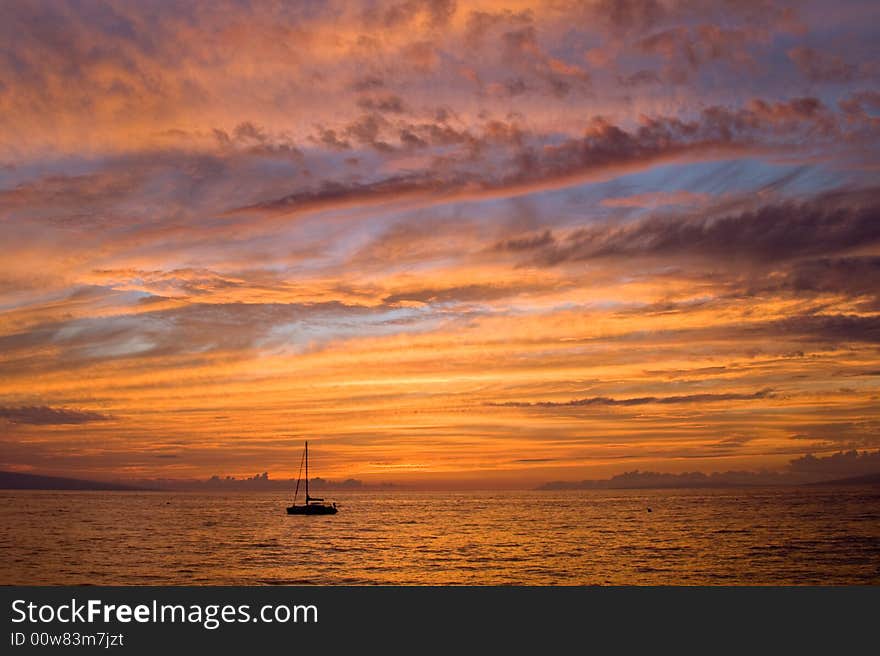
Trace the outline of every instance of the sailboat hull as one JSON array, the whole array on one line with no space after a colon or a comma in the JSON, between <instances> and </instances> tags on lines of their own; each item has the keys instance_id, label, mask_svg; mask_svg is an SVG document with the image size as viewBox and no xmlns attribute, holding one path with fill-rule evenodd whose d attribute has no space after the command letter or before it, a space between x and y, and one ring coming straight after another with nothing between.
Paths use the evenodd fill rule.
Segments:
<instances>
[{"instance_id":1,"label":"sailboat hull","mask_svg":"<svg viewBox=\"0 0 880 656\"><path fill-rule=\"evenodd\" d=\"M329 515L336 514L337 510L334 506L315 504L308 505L295 505L287 507L287 514L292 515Z\"/></svg>"}]
</instances>

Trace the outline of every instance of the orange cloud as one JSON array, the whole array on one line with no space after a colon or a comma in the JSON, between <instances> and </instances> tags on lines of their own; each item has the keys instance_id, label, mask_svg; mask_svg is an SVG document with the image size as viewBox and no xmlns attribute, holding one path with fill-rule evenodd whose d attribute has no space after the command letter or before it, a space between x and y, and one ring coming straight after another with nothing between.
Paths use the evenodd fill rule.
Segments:
<instances>
[{"instance_id":1,"label":"orange cloud","mask_svg":"<svg viewBox=\"0 0 880 656\"><path fill-rule=\"evenodd\" d=\"M322 475L427 484L519 485L616 473L624 463L672 471L728 463L744 468L785 466L795 456L877 446L877 342L880 317L876 94L869 89L878 71L851 58L866 42L856 9L838 13L853 35L845 50L834 46L834 29L773 2L460 3L422 0L382 4L335 2L313 5L224 2L210 6L22 4L5 11L0 40L0 467L90 477L292 474L304 438L320 443Z\"/></svg>"}]
</instances>

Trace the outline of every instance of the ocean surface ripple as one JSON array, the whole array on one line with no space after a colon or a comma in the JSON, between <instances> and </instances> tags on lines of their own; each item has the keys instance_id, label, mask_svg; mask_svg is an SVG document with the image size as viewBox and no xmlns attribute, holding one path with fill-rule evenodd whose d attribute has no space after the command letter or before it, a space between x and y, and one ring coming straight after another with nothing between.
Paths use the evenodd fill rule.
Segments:
<instances>
[{"instance_id":1,"label":"ocean surface ripple","mask_svg":"<svg viewBox=\"0 0 880 656\"><path fill-rule=\"evenodd\" d=\"M278 493L221 493L0 491L0 584L73 585L245 585L258 584L383 585L466 584L477 585L880 584L880 488L777 488L769 489L512 492L366 492L326 493L340 504L336 516L286 516L286 499Z\"/></svg>"}]
</instances>

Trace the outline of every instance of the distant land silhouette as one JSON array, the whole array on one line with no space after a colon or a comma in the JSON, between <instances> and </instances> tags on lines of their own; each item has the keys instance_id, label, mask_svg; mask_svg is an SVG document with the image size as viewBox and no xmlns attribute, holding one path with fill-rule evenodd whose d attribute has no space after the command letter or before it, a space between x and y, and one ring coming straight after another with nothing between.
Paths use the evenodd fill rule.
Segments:
<instances>
[{"instance_id":1,"label":"distant land silhouette","mask_svg":"<svg viewBox=\"0 0 880 656\"><path fill-rule=\"evenodd\" d=\"M36 475L18 472L0 471L0 489L64 490L101 491L135 491L149 489L131 485L61 477Z\"/></svg>"},{"instance_id":2,"label":"distant land silhouette","mask_svg":"<svg viewBox=\"0 0 880 656\"><path fill-rule=\"evenodd\" d=\"M539 490L589 489L622 489L693 488L706 488L751 487L769 485L795 485L805 482L796 479L790 474L781 473L740 471L716 472L709 474L698 472L689 472L676 474L634 470L616 475L608 479L602 479L574 481L552 481L539 486Z\"/></svg>"},{"instance_id":3,"label":"distant land silhouette","mask_svg":"<svg viewBox=\"0 0 880 656\"><path fill-rule=\"evenodd\" d=\"M811 485L861 485L880 484L880 472L866 475L828 480L805 480L797 475L784 473L768 473L741 471L717 472L708 475L701 472L691 472L678 474L633 471L614 476L608 479L573 481L553 481L537 486L537 490L612 489L734 488L748 487Z\"/></svg>"},{"instance_id":4,"label":"distant land silhouette","mask_svg":"<svg viewBox=\"0 0 880 656\"><path fill-rule=\"evenodd\" d=\"M707 473L699 472L688 472L677 474L634 470L603 479L572 481L552 481L539 486L540 490L591 489L715 488L818 484L873 484L880 475L880 450L875 452L850 450L818 458L810 454L791 460L786 470L778 472L770 471L732 471Z\"/></svg>"},{"instance_id":5,"label":"distant land silhouette","mask_svg":"<svg viewBox=\"0 0 880 656\"><path fill-rule=\"evenodd\" d=\"M746 471L666 473L636 470L615 475L607 479L591 479L576 481L551 481L538 486L536 490L717 488L806 485L867 485L880 484L880 449L876 452L849 450L822 457L807 455L791 460L786 470L778 471ZM250 477L214 476L207 479L174 479L170 478L132 479L108 482L0 471L0 489L88 490L189 491L290 491L296 484L296 479L271 479L267 471ZM417 486L396 484L391 482L368 483L352 478L337 481L316 477L310 479L311 489L318 491L401 491L421 488Z\"/></svg>"},{"instance_id":6,"label":"distant land silhouette","mask_svg":"<svg viewBox=\"0 0 880 656\"><path fill-rule=\"evenodd\" d=\"M877 473L832 480L815 482L808 484L814 486L824 486L847 485L880 485L880 472Z\"/></svg>"},{"instance_id":7,"label":"distant land silhouette","mask_svg":"<svg viewBox=\"0 0 880 656\"><path fill-rule=\"evenodd\" d=\"M296 479L290 478L272 479L267 471L250 477L214 476L207 479L134 479L128 482L134 485L155 489L189 491L274 491L291 491L296 485ZM388 482L371 484L352 478L336 481L319 477L309 478L310 487L316 491L349 490L389 490L408 489L403 486Z\"/></svg>"},{"instance_id":8,"label":"distant land silhouette","mask_svg":"<svg viewBox=\"0 0 880 656\"><path fill-rule=\"evenodd\" d=\"M224 490L234 491L257 490L290 490L296 483L296 479L270 479L267 472L244 478L214 476L206 480L192 479L134 479L123 483L38 475L16 472L0 471L0 489L131 491L189 490L193 491ZM309 480L314 490L373 490L406 489L392 483L368 484L356 479L348 479L341 481L334 481L317 477Z\"/></svg>"}]
</instances>

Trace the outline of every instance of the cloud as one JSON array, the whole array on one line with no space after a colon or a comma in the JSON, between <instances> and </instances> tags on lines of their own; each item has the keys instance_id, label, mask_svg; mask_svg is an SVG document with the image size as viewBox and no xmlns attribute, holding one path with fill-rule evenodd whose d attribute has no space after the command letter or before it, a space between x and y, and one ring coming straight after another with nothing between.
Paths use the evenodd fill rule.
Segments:
<instances>
[{"instance_id":1,"label":"cloud","mask_svg":"<svg viewBox=\"0 0 880 656\"><path fill-rule=\"evenodd\" d=\"M399 114L405 112L405 103L399 96L391 94L374 98L372 97L365 97L358 100L357 105L363 109L370 111L376 111L382 113L390 113Z\"/></svg>"},{"instance_id":2,"label":"cloud","mask_svg":"<svg viewBox=\"0 0 880 656\"><path fill-rule=\"evenodd\" d=\"M500 36L501 50L501 60L506 70L518 71L522 75L533 77L541 82L540 86L548 89L550 93L558 97L565 97L573 88L588 89L591 81L591 75L578 64L566 61L548 54L540 44L537 31L533 24L503 32ZM510 95L517 95L528 90L531 86L520 77L506 80L502 88Z\"/></svg>"},{"instance_id":3,"label":"cloud","mask_svg":"<svg viewBox=\"0 0 880 656\"><path fill-rule=\"evenodd\" d=\"M607 207L614 207L653 208L671 205L681 205L685 206L705 203L712 197L707 194L700 194L684 191L663 191L659 192L650 192L629 196L604 198L600 204Z\"/></svg>"},{"instance_id":4,"label":"cloud","mask_svg":"<svg viewBox=\"0 0 880 656\"><path fill-rule=\"evenodd\" d=\"M91 273L96 280L115 289L133 289L150 294L153 299L160 298L164 300L171 297L189 298L215 294L226 291L250 287L252 282L239 277L221 274L207 269L186 268L169 270L141 270L137 269L105 270L95 270ZM142 298L142 302L149 302L150 298Z\"/></svg>"},{"instance_id":5,"label":"cloud","mask_svg":"<svg viewBox=\"0 0 880 656\"><path fill-rule=\"evenodd\" d=\"M621 455L676 469L685 458L735 457L760 466L781 464L796 445L867 446L873 438L878 333L876 153L880 136L874 42L866 3L843 3L829 22L811 10L768 0L629 0L469 6L447 1L280 3L220 0L210 6L162 0L158 3L10 3L0 29L0 397L77 414L98 407L114 420L9 431L0 465L77 469L86 476L113 471L208 473L286 472L303 435L327 435L329 475L374 478L384 471L461 472L480 479L530 472L537 442L547 468L587 475ZM546 412L486 407L485 403L568 401L593 409L590 422L577 421L575 404Z\"/></svg>"},{"instance_id":6,"label":"cloud","mask_svg":"<svg viewBox=\"0 0 880 656\"><path fill-rule=\"evenodd\" d=\"M850 450L845 452L840 452L827 456L816 457L810 454L790 461L789 466L791 471L799 473L821 474L827 477L847 477L880 472L880 450L875 452Z\"/></svg>"},{"instance_id":7,"label":"cloud","mask_svg":"<svg viewBox=\"0 0 880 656\"><path fill-rule=\"evenodd\" d=\"M871 114L872 109L875 114L880 108L880 92L870 91L859 91L851 94L847 97L840 100L839 105L842 111L848 119L856 122L867 127L869 131L877 129L880 125L880 117Z\"/></svg>"},{"instance_id":8,"label":"cloud","mask_svg":"<svg viewBox=\"0 0 880 656\"><path fill-rule=\"evenodd\" d=\"M764 140L765 146L779 139L796 148L795 141L807 133L831 139L839 129L834 117L818 99L807 97L772 103L757 98L738 110L716 105L703 110L698 120L686 121L670 116L642 117L639 127L628 131L602 117L592 117L583 137L549 141L547 135L526 132L515 123L493 120L484 123L480 132L458 131L445 124L404 124L405 132L432 146L462 145L466 151L458 158L435 159L433 167L366 182L325 182L318 188L295 192L279 198L237 208L231 212L253 211L291 215L330 208L413 199L459 199L501 197L549 188L558 188L631 170L642 170L664 162L689 158L720 157L722 152L737 153L756 147L756 140ZM359 143L387 153L396 148L385 128L394 125L381 115L365 115L345 128L344 134ZM481 162L480 173L474 174L473 164ZM334 144L339 143L335 131L331 136Z\"/></svg>"},{"instance_id":9,"label":"cloud","mask_svg":"<svg viewBox=\"0 0 880 656\"><path fill-rule=\"evenodd\" d=\"M500 27L519 27L531 25L535 17L531 10L516 12L505 9L498 11L491 12L476 10L472 10L468 16L465 34L465 40L471 48L478 48L482 46L487 33Z\"/></svg>"},{"instance_id":10,"label":"cloud","mask_svg":"<svg viewBox=\"0 0 880 656\"><path fill-rule=\"evenodd\" d=\"M382 25L386 28L396 28L408 26L415 21L422 21L432 28L441 28L446 26L454 16L457 10L457 2L453 0L406 0L398 3L391 3L381 8L370 6L365 10L363 14L367 24L377 23Z\"/></svg>"},{"instance_id":11,"label":"cloud","mask_svg":"<svg viewBox=\"0 0 880 656\"><path fill-rule=\"evenodd\" d=\"M328 148L336 150L346 150L352 147L350 142L342 138L338 135L336 130L321 127L318 130L318 135L311 138L316 142Z\"/></svg>"},{"instance_id":12,"label":"cloud","mask_svg":"<svg viewBox=\"0 0 880 656\"><path fill-rule=\"evenodd\" d=\"M419 288L399 291L384 298L384 302L388 304L395 304L403 302L438 303L455 303L484 302L499 299L510 298L514 296L556 288L557 286L550 283L518 284L481 283L446 287L432 288Z\"/></svg>"},{"instance_id":13,"label":"cloud","mask_svg":"<svg viewBox=\"0 0 880 656\"><path fill-rule=\"evenodd\" d=\"M7 406L0 406L0 418L16 424L43 425L54 425L81 424L93 422L107 421L112 417L97 412L77 410L62 408L54 408L47 406L21 406L17 407Z\"/></svg>"},{"instance_id":14,"label":"cloud","mask_svg":"<svg viewBox=\"0 0 880 656\"><path fill-rule=\"evenodd\" d=\"M880 308L880 256L847 256L843 257L825 257L795 262L788 270L783 270L770 277L756 277L749 282L747 290L751 294L774 292L779 293L787 291L797 295L831 293L842 294L851 299L862 297L871 298L875 310Z\"/></svg>"},{"instance_id":15,"label":"cloud","mask_svg":"<svg viewBox=\"0 0 880 656\"><path fill-rule=\"evenodd\" d=\"M548 401L536 402L508 402L492 403L488 405L507 407L528 407L549 408L556 407L635 406L653 404L675 404L710 403L728 401L736 401L772 398L773 394L773 389L765 389L750 394L736 393L705 393L660 397L652 396L617 399L609 397L590 397L563 402L552 402Z\"/></svg>"},{"instance_id":16,"label":"cloud","mask_svg":"<svg viewBox=\"0 0 880 656\"><path fill-rule=\"evenodd\" d=\"M788 56L808 79L814 82L826 82L843 83L851 81L857 75L857 67L844 61L840 56L819 51L809 47L799 46L788 51Z\"/></svg>"},{"instance_id":17,"label":"cloud","mask_svg":"<svg viewBox=\"0 0 880 656\"><path fill-rule=\"evenodd\" d=\"M534 261L547 265L557 265L564 262L608 258L695 257L746 262L776 262L797 257L823 255L843 252L877 243L880 239L880 196L875 189L829 194L808 200L771 203L758 208L720 216L710 211L702 211L694 215L656 215L643 220L622 225L603 223L575 231L563 238L546 239L533 245Z\"/></svg>"},{"instance_id":18,"label":"cloud","mask_svg":"<svg viewBox=\"0 0 880 656\"><path fill-rule=\"evenodd\" d=\"M276 135L269 134L265 129L249 121L245 121L235 126L231 135L223 130L215 128L211 131L222 148L236 148L252 155L266 157L281 157L288 158L301 163L303 159L303 153L294 143L290 136L282 134Z\"/></svg>"},{"instance_id":19,"label":"cloud","mask_svg":"<svg viewBox=\"0 0 880 656\"><path fill-rule=\"evenodd\" d=\"M616 29L623 31L648 29L653 27L666 17L668 10L664 3L657 0L598 0L591 8L594 14L607 22Z\"/></svg>"},{"instance_id":20,"label":"cloud","mask_svg":"<svg viewBox=\"0 0 880 656\"><path fill-rule=\"evenodd\" d=\"M364 115L346 127L344 132L347 137L362 145L367 145L379 151L389 151L393 147L379 138L380 133L387 121L378 113Z\"/></svg>"},{"instance_id":21,"label":"cloud","mask_svg":"<svg viewBox=\"0 0 880 656\"><path fill-rule=\"evenodd\" d=\"M750 42L766 40L766 33L760 30L748 29L725 29L716 25L705 24L692 27L676 27L654 33L641 39L635 46L646 54L658 56L665 61L664 73L666 78L675 83L685 83L691 75L710 62L723 61L733 64L741 69L755 67L756 61L747 46Z\"/></svg>"},{"instance_id":22,"label":"cloud","mask_svg":"<svg viewBox=\"0 0 880 656\"><path fill-rule=\"evenodd\" d=\"M151 310L108 317L94 317L40 324L18 334L0 336L0 344L11 357L46 343L55 344L56 350L50 354L30 355L27 365L34 370L64 366L71 369L94 362L128 359L138 361L151 359L161 366L169 357L182 356L207 358L212 353L224 353L229 357L246 357L254 348L304 350L333 339L344 338L353 334L367 335L372 331L384 332L390 326L406 329L398 323L402 318L387 314L394 308L347 305L337 301L323 303L190 303Z\"/></svg>"},{"instance_id":23,"label":"cloud","mask_svg":"<svg viewBox=\"0 0 880 656\"><path fill-rule=\"evenodd\" d=\"M497 243L493 246L493 250L500 251L519 252L524 251L526 252L556 246L557 240L549 229L537 234L532 234L521 237L507 239Z\"/></svg>"},{"instance_id":24,"label":"cloud","mask_svg":"<svg viewBox=\"0 0 880 656\"><path fill-rule=\"evenodd\" d=\"M833 345L840 345L852 343L880 343L880 317L872 315L804 313L766 321L742 321L709 327L676 329L653 332L650 337L658 343L666 340L695 339L716 339L739 343L743 340L754 340L763 341L782 338ZM639 332L619 336L615 339L627 340L636 337L644 338Z\"/></svg>"},{"instance_id":25,"label":"cloud","mask_svg":"<svg viewBox=\"0 0 880 656\"><path fill-rule=\"evenodd\" d=\"M645 85L657 84L661 83L661 77L657 71L646 69L641 69L633 73L618 76L618 81L621 86L626 87L635 87Z\"/></svg>"}]
</instances>

